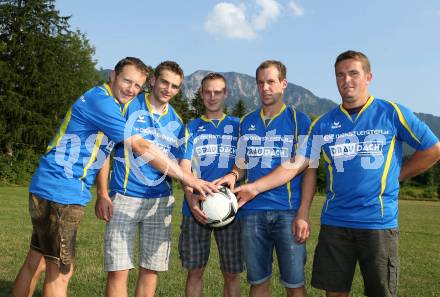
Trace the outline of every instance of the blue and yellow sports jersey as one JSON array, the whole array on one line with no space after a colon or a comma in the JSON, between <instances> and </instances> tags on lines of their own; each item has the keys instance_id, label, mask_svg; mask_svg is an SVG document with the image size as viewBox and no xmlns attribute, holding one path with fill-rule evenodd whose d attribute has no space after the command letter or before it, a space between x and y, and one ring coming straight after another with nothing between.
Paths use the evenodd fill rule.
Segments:
<instances>
[{"instance_id":1,"label":"blue and yellow sports jersey","mask_svg":"<svg viewBox=\"0 0 440 297\"><path fill-rule=\"evenodd\" d=\"M192 168L197 177L207 181L212 181L225 175L230 172L234 164L237 145L239 125L239 118L223 115L222 119L214 120L210 120L203 116L192 121L188 124L187 131L187 137L185 143L185 153L184 158L188 160L192 160ZM184 216L190 216L191 213L185 198L182 210Z\"/></svg>"},{"instance_id":2,"label":"blue and yellow sports jersey","mask_svg":"<svg viewBox=\"0 0 440 297\"><path fill-rule=\"evenodd\" d=\"M142 93L124 106L124 114L127 120L127 124L126 133L133 135L137 134L141 135L144 139L153 143L157 146L172 159L177 160L182 158L182 153L180 146L184 140L185 131L182 119L178 115L170 104L167 105L167 109L162 115L154 114L147 94ZM110 195L117 193L140 198L155 198L168 196L172 194L172 189L171 178L165 175L147 163L139 156L126 147L122 143L115 146L113 165L113 169L110 184Z\"/></svg>"},{"instance_id":3,"label":"blue and yellow sports jersey","mask_svg":"<svg viewBox=\"0 0 440 297\"><path fill-rule=\"evenodd\" d=\"M350 228L373 229L385 229L398 227L398 198L399 184L398 179L402 163L402 142L405 142L417 150L425 150L439 141L428 127L406 108L393 102L370 97L365 105L357 114L351 115L341 105L320 117L312 124L305 153L306 157L317 159L321 153L324 160L327 173L326 201L323 207L321 220L323 224Z\"/></svg>"},{"instance_id":4,"label":"blue and yellow sports jersey","mask_svg":"<svg viewBox=\"0 0 440 297\"><path fill-rule=\"evenodd\" d=\"M102 86L92 88L75 101L67 113L61 126L42 157L30 185L30 192L44 199L63 204L73 204L86 205L91 197L89 189L93 182L98 171L113 148L114 144L124 140L125 119L122 115L120 106L117 100L113 98L110 87L106 84Z\"/></svg>"},{"instance_id":5,"label":"blue and yellow sports jersey","mask_svg":"<svg viewBox=\"0 0 440 297\"><path fill-rule=\"evenodd\" d=\"M242 117L240 125L240 136L238 144L237 158L246 160L247 178L248 182L252 182L268 174L275 168L295 155L297 149L298 141L301 137L306 135L310 125L310 120L306 115L292 108L283 106L279 113L269 119L265 119L262 108ZM259 194L252 200L246 203L241 209L242 216L255 211L274 210L294 210L298 209L300 202L302 174L283 185L268 191Z\"/></svg>"}]
</instances>

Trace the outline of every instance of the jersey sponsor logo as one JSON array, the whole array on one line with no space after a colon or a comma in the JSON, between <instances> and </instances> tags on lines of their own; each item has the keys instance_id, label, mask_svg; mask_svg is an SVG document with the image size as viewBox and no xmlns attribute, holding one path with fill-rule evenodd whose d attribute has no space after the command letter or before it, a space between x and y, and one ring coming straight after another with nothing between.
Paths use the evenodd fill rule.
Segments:
<instances>
[{"instance_id":1,"label":"jersey sponsor logo","mask_svg":"<svg viewBox=\"0 0 440 297\"><path fill-rule=\"evenodd\" d=\"M197 130L199 132L205 132L206 130L204 126L199 126Z\"/></svg>"},{"instance_id":2,"label":"jersey sponsor logo","mask_svg":"<svg viewBox=\"0 0 440 297\"><path fill-rule=\"evenodd\" d=\"M354 143L343 143L334 145L329 147L331 155L334 158L359 155L368 156L383 155L383 149L384 143L381 141L376 141L369 141Z\"/></svg>"},{"instance_id":3,"label":"jersey sponsor logo","mask_svg":"<svg viewBox=\"0 0 440 297\"><path fill-rule=\"evenodd\" d=\"M137 120L136 121L136 122L145 123L146 121L145 120L145 116L143 115L139 115Z\"/></svg>"},{"instance_id":4,"label":"jersey sponsor logo","mask_svg":"<svg viewBox=\"0 0 440 297\"><path fill-rule=\"evenodd\" d=\"M335 120L331 126L332 129L336 129L341 128L341 126L340 122L337 122Z\"/></svg>"},{"instance_id":5,"label":"jersey sponsor logo","mask_svg":"<svg viewBox=\"0 0 440 297\"><path fill-rule=\"evenodd\" d=\"M328 135L324 135L323 138L325 142L329 142L333 141L334 137L334 134L326 134Z\"/></svg>"},{"instance_id":6,"label":"jersey sponsor logo","mask_svg":"<svg viewBox=\"0 0 440 297\"><path fill-rule=\"evenodd\" d=\"M284 158L289 156L289 153L288 148L268 147L254 146L250 146L246 148L246 155L249 157L282 157Z\"/></svg>"},{"instance_id":7,"label":"jersey sponsor logo","mask_svg":"<svg viewBox=\"0 0 440 297\"><path fill-rule=\"evenodd\" d=\"M195 148L196 152L198 156L215 155L235 155L236 149L234 146L226 145L209 144L207 145L203 145Z\"/></svg>"},{"instance_id":8,"label":"jersey sponsor logo","mask_svg":"<svg viewBox=\"0 0 440 297\"><path fill-rule=\"evenodd\" d=\"M248 127L248 131L255 131L256 130L256 126L252 124L251 124L249 128Z\"/></svg>"}]
</instances>

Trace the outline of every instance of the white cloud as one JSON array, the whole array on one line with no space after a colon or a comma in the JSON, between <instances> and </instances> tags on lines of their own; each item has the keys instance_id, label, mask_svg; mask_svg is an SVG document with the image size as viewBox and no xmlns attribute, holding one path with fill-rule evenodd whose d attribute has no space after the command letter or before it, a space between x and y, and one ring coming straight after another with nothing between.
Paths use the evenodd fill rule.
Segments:
<instances>
[{"instance_id":1,"label":"white cloud","mask_svg":"<svg viewBox=\"0 0 440 297\"><path fill-rule=\"evenodd\" d=\"M289 8L290 6L291 10L295 16L300 17L304 16L304 8L299 4L294 1L290 1L289 4Z\"/></svg>"},{"instance_id":2,"label":"white cloud","mask_svg":"<svg viewBox=\"0 0 440 297\"><path fill-rule=\"evenodd\" d=\"M256 3L261 7L261 11L254 17L253 22L254 28L257 30L262 30L266 28L269 22L274 21L276 20L280 13L281 7L279 3L277 1L273 0L256 0Z\"/></svg>"},{"instance_id":3,"label":"white cloud","mask_svg":"<svg viewBox=\"0 0 440 297\"><path fill-rule=\"evenodd\" d=\"M216 36L225 36L230 38L245 39L252 39L256 37L256 35L252 27L246 19L245 8L243 5L238 6L231 3L222 2L217 4L209 14L207 19L205 23L205 30L209 33Z\"/></svg>"}]
</instances>

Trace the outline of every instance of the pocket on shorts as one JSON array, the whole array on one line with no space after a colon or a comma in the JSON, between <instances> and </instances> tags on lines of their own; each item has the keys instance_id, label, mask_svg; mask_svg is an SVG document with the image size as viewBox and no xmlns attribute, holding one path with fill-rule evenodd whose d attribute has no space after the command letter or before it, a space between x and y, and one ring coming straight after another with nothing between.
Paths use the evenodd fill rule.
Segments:
<instances>
[{"instance_id":1,"label":"pocket on shorts","mask_svg":"<svg viewBox=\"0 0 440 297\"><path fill-rule=\"evenodd\" d=\"M47 205L47 201L39 198L31 193L29 193L29 211L32 221L39 220L44 216L47 211L48 206Z\"/></svg>"},{"instance_id":2,"label":"pocket on shorts","mask_svg":"<svg viewBox=\"0 0 440 297\"><path fill-rule=\"evenodd\" d=\"M63 210L61 215L60 246L60 259L63 264L70 264L75 256L75 247L77 231L79 226L80 222L84 215L84 207L76 205L67 205Z\"/></svg>"},{"instance_id":3,"label":"pocket on shorts","mask_svg":"<svg viewBox=\"0 0 440 297\"><path fill-rule=\"evenodd\" d=\"M399 273L399 263L398 259L394 258L390 258L388 262L388 279L389 283L388 283L390 294L390 296L397 296L398 285Z\"/></svg>"}]
</instances>

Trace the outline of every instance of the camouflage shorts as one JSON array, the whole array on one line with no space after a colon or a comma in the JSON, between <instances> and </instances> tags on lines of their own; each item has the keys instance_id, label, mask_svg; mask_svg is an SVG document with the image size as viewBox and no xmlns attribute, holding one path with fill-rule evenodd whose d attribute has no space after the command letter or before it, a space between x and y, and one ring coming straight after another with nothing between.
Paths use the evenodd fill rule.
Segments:
<instances>
[{"instance_id":1,"label":"camouflage shorts","mask_svg":"<svg viewBox=\"0 0 440 297\"><path fill-rule=\"evenodd\" d=\"M76 236L80 221L84 214L84 207L80 205L67 205L57 203L40 198L30 193L29 196L29 210L32 222L33 229L30 248L42 253L46 260L59 265L61 273L66 273L70 271L70 266L74 261Z\"/></svg>"}]
</instances>

